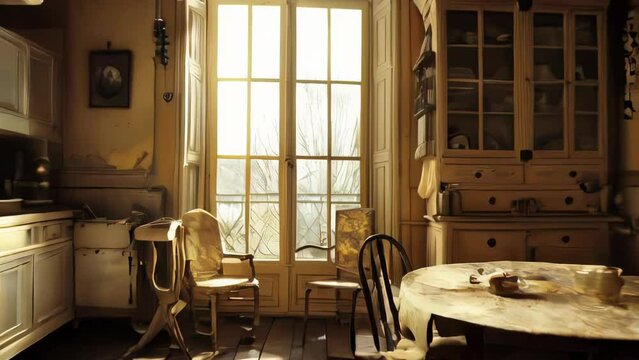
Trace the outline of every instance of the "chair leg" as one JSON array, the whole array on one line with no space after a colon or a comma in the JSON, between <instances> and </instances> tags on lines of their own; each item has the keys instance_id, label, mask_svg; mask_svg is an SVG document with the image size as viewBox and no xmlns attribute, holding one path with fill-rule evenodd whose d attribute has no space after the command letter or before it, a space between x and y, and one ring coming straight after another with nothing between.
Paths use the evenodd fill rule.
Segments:
<instances>
[{"instance_id":1,"label":"chair leg","mask_svg":"<svg viewBox=\"0 0 639 360\"><path fill-rule=\"evenodd\" d=\"M211 325L211 336L212 350L214 354L217 350L217 336L218 332L217 305L217 294L212 294L214 295L210 295L210 303Z\"/></svg>"},{"instance_id":2,"label":"chair leg","mask_svg":"<svg viewBox=\"0 0 639 360\"><path fill-rule=\"evenodd\" d=\"M147 344L165 327L166 323L166 317L165 312L169 313L168 312L167 305L159 304L149 326L144 334L140 339L137 344L128 349L126 353L121 357L126 359L128 357L141 349Z\"/></svg>"},{"instance_id":3,"label":"chair leg","mask_svg":"<svg viewBox=\"0 0 639 360\"><path fill-rule=\"evenodd\" d=\"M357 302L358 293L362 290L358 288L353 291L352 296L352 302L350 320L350 341L351 351L354 357L356 349L356 340L355 317L355 313Z\"/></svg>"},{"instance_id":4,"label":"chair leg","mask_svg":"<svg viewBox=\"0 0 639 360\"><path fill-rule=\"evenodd\" d=\"M255 327L259 326L260 322L259 301L259 286L255 286L253 287L254 307L254 313L253 326Z\"/></svg>"},{"instance_id":5,"label":"chair leg","mask_svg":"<svg viewBox=\"0 0 639 360\"><path fill-rule=\"evenodd\" d=\"M177 320L174 314L169 314L168 325L170 333L172 337L177 343L179 347L182 351L188 360L193 359L189 352Z\"/></svg>"},{"instance_id":6,"label":"chair leg","mask_svg":"<svg viewBox=\"0 0 639 360\"><path fill-rule=\"evenodd\" d=\"M312 289L308 287L305 289L304 312L304 316L303 337L302 342L303 346L305 344L306 336L307 325L309 310L309 297L312 290Z\"/></svg>"}]
</instances>

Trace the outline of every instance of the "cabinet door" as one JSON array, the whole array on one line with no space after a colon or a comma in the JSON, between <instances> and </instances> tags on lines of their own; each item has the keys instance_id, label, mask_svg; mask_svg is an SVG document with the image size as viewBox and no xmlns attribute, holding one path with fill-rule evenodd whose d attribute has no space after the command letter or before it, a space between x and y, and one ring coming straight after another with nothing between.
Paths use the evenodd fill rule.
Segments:
<instances>
[{"instance_id":1,"label":"cabinet door","mask_svg":"<svg viewBox=\"0 0 639 360\"><path fill-rule=\"evenodd\" d=\"M28 332L32 325L32 256L26 256L21 258L3 263L0 258L0 348L10 341L12 341Z\"/></svg>"},{"instance_id":2,"label":"cabinet door","mask_svg":"<svg viewBox=\"0 0 639 360\"><path fill-rule=\"evenodd\" d=\"M24 44L14 37L0 28L0 85L0 111L6 111L20 114L24 114L24 91L26 48Z\"/></svg>"},{"instance_id":3,"label":"cabinet door","mask_svg":"<svg viewBox=\"0 0 639 360\"><path fill-rule=\"evenodd\" d=\"M596 157L601 156L603 146L602 141L602 116L605 112L604 107L605 92L602 80L603 74L603 52L600 48L602 42L601 38L602 16L598 14L574 14L571 18L571 29L570 44L572 64L571 79L571 105L570 109L571 121L571 155L578 157Z\"/></svg>"},{"instance_id":4,"label":"cabinet door","mask_svg":"<svg viewBox=\"0 0 639 360\"><path fill-rule=\"evenodd\" d=\"M72 301L72 283L73 279L72 266L72 247L70 242L62 245L45 248L40 252L35 255L34 272L34 317L35 327L45 322L50 318L63 312L71 307Z\"/></svg>"},{"instance_id":5,"label":"cabinet door","mask_svg":"<svg viewBox=\"0 0 639 360\"><path fill-rule=\"evenodd\" d=\"M532 16L532 30L528 33L533 37L525 40L525 44L532 44L532 46L526 46L527 59L532 57L533 61L528 70L526 81L529 86L530 102L532 109L532 147L535 152L535 158L563 158L568 156L568 134L567 77L568 33L566 29L567 15L562 12L534 12Z\"/></svg>"},{"instance_id":6,"label":"cabinet door","mask_svg":"<svg viewBox=\"0 0 639 360\"><path fill-rule=\"evenodd\" d=\"M519 146L516 142L515 129L516 95L514 91L514 54L513 47L514 25L514 14L508 10L469 10L447 10L446 15L446 71L447 75L446 92L447 120L446 149L445 156L515 157L515 151Z\"/></svg>"},{"instance_id":7,"label":"cabinet door","mask_svg":"<svg viewBox=\"0 0 639 360\"><path fill-rule=\"evenodd\" d=\"M54 108L54 83L55 79L54 68L54 60L53 56L32 46L30 50L29 67L29 118L40 121L53 126Z\"/></svg>"},{"instance_id":8,"label":"cabinet door","mask_svg":"<svg viewBox=\"0 0 639 360\"><path fill-rule=\"evenodd\" d=\"M527 242L529 256L528 260L545 262L579 264L606 264L609 260L609 248L608 231L606 227L583 229L530 230Z\"/></svg>"},{"instance_id":9,"label":"cabinet door","mask_svg":"<svg viewBox=\"0 0 639 360\"><path fill-rule=\"evenodd\" d=\"M488 231L464 230L455 230L453 237L454 237L453 262L477 262L507 260L518 261L522 261L526 259L525 231L519 231L502 230Z\"/></svg>"}]
</instances>

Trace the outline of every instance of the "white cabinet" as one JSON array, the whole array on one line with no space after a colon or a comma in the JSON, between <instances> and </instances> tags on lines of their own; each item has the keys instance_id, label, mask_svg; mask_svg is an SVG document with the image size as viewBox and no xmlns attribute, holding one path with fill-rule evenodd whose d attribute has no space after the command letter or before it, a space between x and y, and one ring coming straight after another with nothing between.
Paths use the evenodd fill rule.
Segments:
<instances>
[{"instance_id":1,"label":"white cabinet","mask_svg":"<svg viewBox=\"0 0 639 360\"><path fill-rule=\"evenodd\" d=\"M32 256L10 257L6 259L0 259L0 303L2 307L0 311L0 349L6 344L23 336L31 329L32 325Z\"/></svg>"},{"instance_id":2,"label":"white cabinet","mask_svg":"<svg viewBox=\"0 0 639 360\"><path fill-rule=\"evenodd\" d=\"M72 244L70 242L59 245L45 248L35 254L34 267L34 328L45 322L49 319L71 308L73 299L72 288L73 269L72 266Z\"/></svg>"},{"instance_id":3,"label":"white cabinet","mask_svg":"<svg viewBox=\"0 0 639 360\"><path fill-rule=\"evenodd\" d=\"M0 28L0 129L18 133L27 134L29 129L29 125L26 116L26 100L25 89L27 73L27 44L18 36Z\"/></svg>"},{"instance_id":4,"label":"white cabinet","mask_svg":"<svg viewBox=\"0 0 639 360\"><path fill-rule=\"evenodd\" d=\"M60 141L61 137L59 127L59 102L60 90L59 61L54 54L15 34L0 27L0 130L56 141Z\"/></svg>"},{"instance_id":5,"label":"white cabinet","mask_svg":"<svg viewBox=\"0 0 639 360\"><path fill-rule=\"evenodd\" d=\"M47 213L17 215L0 217L0 359L9 359L71 320L74 316L73 295L73 259L71 210Z\"/></svg>"}]
</instances>

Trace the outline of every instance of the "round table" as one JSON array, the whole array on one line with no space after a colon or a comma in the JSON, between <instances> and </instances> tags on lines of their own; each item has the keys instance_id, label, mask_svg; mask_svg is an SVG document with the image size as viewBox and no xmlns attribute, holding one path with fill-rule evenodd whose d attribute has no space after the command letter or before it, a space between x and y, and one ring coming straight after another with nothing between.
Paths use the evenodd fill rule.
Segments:
<instances>
[{"instance_id":1,"label":"round table","mask_svg":"<svg viewBox=\"0 0 639 360\"><path fill-rule=\"evenodd\" d=\"M639 277L626 277L619 304L605 304L594 298L578 294L572 286L572 271L581 266L549 263L500 261L480 263L447 264L418 269L405 275L401 283L399 312L401 325L413 333L418 346L426 348L426 326L431 314L480 326L531 334L597 339L639 341ZM469 279L471 274L477 275L480 267L486 272L503 271L528 279L541 278L545 280L527 280L528 288L523 290L525 296L511 298L494 295L488 291L487 284L470 284Z\"/></svg>"}]
</instances>

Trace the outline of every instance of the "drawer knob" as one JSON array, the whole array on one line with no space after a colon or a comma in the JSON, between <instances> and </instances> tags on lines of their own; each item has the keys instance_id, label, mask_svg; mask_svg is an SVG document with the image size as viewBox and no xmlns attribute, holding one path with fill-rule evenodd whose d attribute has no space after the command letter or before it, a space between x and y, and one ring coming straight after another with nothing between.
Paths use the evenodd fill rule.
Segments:
<instances>
[{"instance_id":1,"label":"drawer knob","mask_svg":"<svg viewBox=\"0 0 639 360\"><path fill-rule=\"evenodd\" d=\"M495 238L491 238L489 239L488 239L486 243L487 243L488 246L492 248L496 246L496 240Z\"/></svg>"},{"instance_id":2,"label":"drawer knob","mask_svg":"<svg viewBox=\"0 0 639 360\"><path fill-rule=\"evenodd\" d=\"M569 196L567 196L564 201L566 205L569 205L573 204L574 200L573 197Z\"/></svg>"},{"instance_id":3,"label":"drawer knob","mask_svg":"<svg viewBox=\"0 0 639 360\"><path fill-rule=\"evenodd\" d=\"M476 171L474 175L476 179L477 178L478 179L482 177L482 173L480 171Z\"/></svg>"},{"instance_id":4,"label":"drawer knob","mask_svg":"<svg viewBox=\"0 0 639 360\"><path fill-rule=\"evenodd\" d=\"M569 243L570 241L570 236L566 235L562 237L561 240L564 243Z\"/></svg>"},{"instance_id":5,"label":"drawer knob","mask_svg":"<svg viewBox=\"0 0 639 360\"><path fill-rule=\"evenodd\" d=\"M573 170L571 171L570 171L568 175L572 178L575 178L577 176L577 172Z\"/></svg>"},{"instance_id":6,"label":"drawer knob","mask_svg":"<svg viewBox=\"0 0 639 360\"><path fill-rule=\"evenodd\" d=\"M488 201L490 205L495 205L496 201L496 198L493 196L491 196Z\"/></svg>"}]
</instances>

